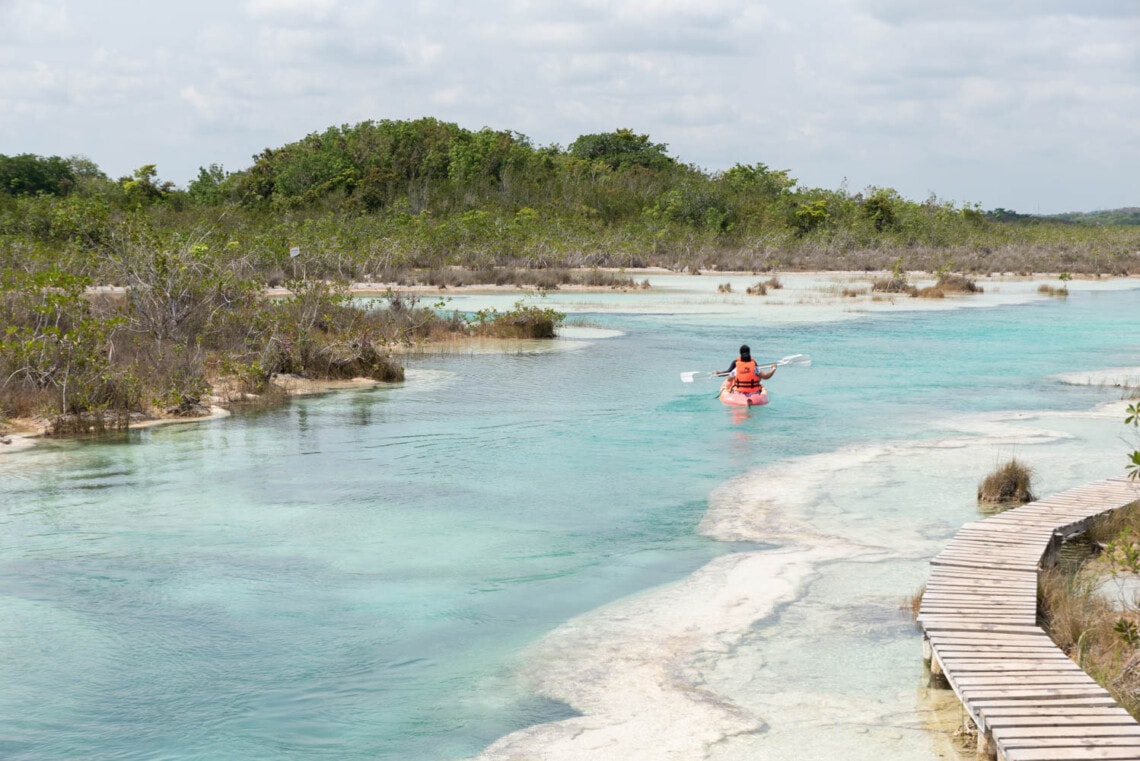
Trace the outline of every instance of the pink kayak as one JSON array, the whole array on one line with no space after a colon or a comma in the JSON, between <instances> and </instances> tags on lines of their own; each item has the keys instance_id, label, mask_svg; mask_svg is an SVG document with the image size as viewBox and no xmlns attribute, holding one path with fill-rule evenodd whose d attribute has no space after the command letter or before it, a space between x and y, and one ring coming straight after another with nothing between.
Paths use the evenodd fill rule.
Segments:
<instances>
[{"instance_id":1,"label":"pink kayak","mask_svg":"<svg viewBox=\"0 0 1140 761\"><path fill-rule=\"evenodd\" d=\"M726 379L722 385L720 393L718 397L723 404L734 406L756 406L765 405L769 402L767 390L762 388L759 392L749 393L728 390L730 379Z\"/></svg>"}]
</instances>

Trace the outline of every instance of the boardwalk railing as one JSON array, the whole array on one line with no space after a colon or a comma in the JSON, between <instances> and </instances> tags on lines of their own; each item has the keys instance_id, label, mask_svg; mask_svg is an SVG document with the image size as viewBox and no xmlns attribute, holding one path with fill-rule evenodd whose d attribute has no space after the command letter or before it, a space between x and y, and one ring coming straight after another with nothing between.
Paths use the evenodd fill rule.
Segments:
<instances>
[{"instance_id":1,"label":"boardwalk railing","mask_svg":"<svg viewBox=\"0 0 1140 761\"><path fill-rule=\"evenodd\" d=\"M1050 761L1088 759L1140 759L1140 726L1104 689L1067 657L1036 623L1038 570L1054 564L1062 541L1085 531L1093 518L1114 511L1140 499L1138 484L1125 478L1115 478L1078 487L964 526L931 564L931 575L922 598L918 620L924 632L924 656L930 661L932 673L944 676L978 729L978 755L1010 761Z\"/></svg>"}]
</instances>

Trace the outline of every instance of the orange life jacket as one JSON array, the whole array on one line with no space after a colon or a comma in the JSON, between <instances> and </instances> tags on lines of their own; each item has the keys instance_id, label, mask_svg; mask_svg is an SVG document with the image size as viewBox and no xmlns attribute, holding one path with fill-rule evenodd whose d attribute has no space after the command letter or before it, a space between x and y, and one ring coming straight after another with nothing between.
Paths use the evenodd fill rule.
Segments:
<instances>
[{"instance_id":1,"label":"orange life jacket","mask_svg":"<svg viewBox=\"0 0 1140 761\"><path fill-rule=\"evenodd\" d=\"M751 360L745 361L738 358L735 367L735 389L743 393L753 393L758 391L761 387L761 380L757 368L757 364L755 360Z\"/></svg>"}]
</instances>

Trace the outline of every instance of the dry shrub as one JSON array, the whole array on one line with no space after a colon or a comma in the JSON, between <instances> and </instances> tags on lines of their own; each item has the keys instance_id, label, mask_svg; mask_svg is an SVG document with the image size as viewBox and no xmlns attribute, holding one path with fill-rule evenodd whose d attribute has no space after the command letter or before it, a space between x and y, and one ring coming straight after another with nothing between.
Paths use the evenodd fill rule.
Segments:
<instances>
[{"instance_id":1,"label":"dry shrub","mask_svg":"<svg viewBox=\"0 0 1140 761\"><path fill-rule=\"evenodd\" d=\"M917 290L917 292L912 293L912 296L929 299L942 299L946 295L942 288L936 285L937 286L928 287Z\"/></svg>"},{"instance_id":2,"label":"dry shrub","mask_svg":"<svg viewBox=\"0 0 1140 761\"><path fill-rule=\"evenodd\" d=\"M759 282L746 288L746 293L750 295L757 295L762 296L767 295L767 288L766 284L762 282Z\"/></svg>"},{"instance_id":3,"label":"dry shrub","mask_svg":"<svg viewBox=\"0 0 1140 761\"><path fill-rule=\"evenodd\" d=\"M1036 499L1030 489L1031 485L1032 469L1013 458L1009 462L1000 466L982 480L978 487L977 498L980 503L1003 506L1025 504Z\"/></svg>"},{"instance_id":4,"label":"dry shrub","mask_svg":"<svg viewBox=\"0 0 1140 761\"><path fill-rule=\"evenodd\" d=\"M893 277L879 278L873 281L872 286L872 291L888 293L906 293L911 295L915 295L918 289L914 286L908 283L905 277L901 276L891 276Z\"/></svg>"},{"instance_id":5,"label":"dry shrub","mask_svg":"<svg viewBox=\"0 0 1140 761\"><path fill-rule=\"evenodd\" d=\"M717 291L721 293L732 293L732 288L731 283L727 282L718 285Z\"/></svg>"},{"instance_id":6,"label":"dry shrub","mask_svg":"<svg viewBox=\"0 0 1140 761\"><path fill-rule=\"evenodd\" d=\"M1055 643L1135 717L1140 718L1140 613L1133 604L1115 602L1103 593L1102 586L1119 569L1110 556L1097 557L1086 551L1080 563L1061 564L1039 574L1038 607L1040 623ZM1112 547L1121 541L1129 543L1140 528L1140 503L1135 504L1095 521L1087 535L1086 547L1093 548L1106 539L1111 554Z\"/></svg>"},{"instance_id":7,"label":"dry shrub","mask_svg":"<svg viewBox=\"0 0 1140 761\"><path fill-rule=\"evenodd\" d=\"M768 288L777 290L783 288L783 285L779 279L775 275L768 280L762 284Z\"/></svg>"},{"instance_id":8,"label":"dry shrub","mask_svg":"<svg viewBox=\"0 0 1140 761\"><path fill-rule=\"evenodd\" d=\"M853 289L845 287L840 291L840 297L849 297L853 298L867 294L867 289Z\"/></svg>"},{"instance_id":9,"label":"dry shrub","mask_svg":"<svg viewBox=\"0 0 1140 761\"><path fill-rule=\"evenodd\" d=\"M1055 287L1047 284L1043 284L1038 287L1038 292L1044 295L1058 297L1066 297L1069 293L1066 286Z\"/></svg>"},{"instance_id":10,"label":"dry shrub","mask_svg":"<svg viewBox=\"0 0 1140 761\"><path fill-rule=\"evenodd\" d=\"M940 276L935 286L940 289L945 293L981 293L985 291L972 280L961 275L953 274L948 274Z\"/></svg>"}]
</instances>

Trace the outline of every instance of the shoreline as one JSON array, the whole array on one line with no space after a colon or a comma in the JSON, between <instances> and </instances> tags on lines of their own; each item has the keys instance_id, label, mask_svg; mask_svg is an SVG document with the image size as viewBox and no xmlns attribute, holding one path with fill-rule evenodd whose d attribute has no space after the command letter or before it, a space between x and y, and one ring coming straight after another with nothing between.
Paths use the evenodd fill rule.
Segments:
<instances>
[{"instance_id":1,"label":"shoreline","mask_svg":"<svg viewBox=\"0 0 1140 761\"><path fill-rule=\"evenodd\" d=\"M366 378L318 381L291 375L274 377L272 382L289 397L315 395L339 390L368 388L378 385L382 382ZM54 438L47 433L47 421L22 418L16 418L9 421L11 425L10 432L0 434L0 455L28 450L40 442ZM204 399L208 414L196 416L182 416L148 417L132 420L128 424L127 431L149 428L164 425L198 423L227 418L233 415L234 401L225 401L216 393ZM57 439L64 442L76 438L68 436Z\"/></svg>"}]
</instances>

